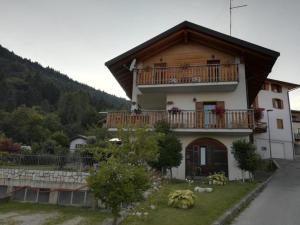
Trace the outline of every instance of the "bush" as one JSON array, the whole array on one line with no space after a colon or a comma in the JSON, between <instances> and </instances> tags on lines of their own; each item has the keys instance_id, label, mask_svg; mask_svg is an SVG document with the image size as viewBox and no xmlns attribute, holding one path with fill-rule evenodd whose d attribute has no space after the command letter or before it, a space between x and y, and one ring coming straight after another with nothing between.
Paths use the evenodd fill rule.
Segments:
<instances>
[{"instance_id":1,"label":"bush","mask_svg":"<svg viewBox=\"0 0 300 225\"><path fill-rule=\"evenodd\" d=\"M190 190L177 190L169 194L169 196L168 205L175 208L186 209L193 207L195 203L195 197L194 193Z\"/></svg>"},{"instance_id":2,"label":"bush","mask_svg":"<svg viewBox=\"0 0 300 225\"><path fill-rule=\"evenodd\" d=\"M216 173L207 177L208 181L209 184L212 185L210 184L217 185L225 185L228 181L228 180L224 173Z\"/></svg>"}]
</instances>

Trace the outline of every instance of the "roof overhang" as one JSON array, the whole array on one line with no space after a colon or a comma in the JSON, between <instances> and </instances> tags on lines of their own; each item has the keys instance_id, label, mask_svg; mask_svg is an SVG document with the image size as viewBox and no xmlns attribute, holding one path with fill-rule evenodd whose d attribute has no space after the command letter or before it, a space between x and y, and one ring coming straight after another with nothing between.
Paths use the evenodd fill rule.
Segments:
<instances>
[{"instance_id":1,"label":"roof overhang","mask_svg":"<svg viewBox=\"0 0 300 225\"><path fill-rule=\"evenodd\" d=\"M198 25L187 21L183 22L151 39L120 55L106 62L105 64L125 91L128 97L131 98L133 81L132 72L129 71L129 66L133 59L142 60L158 53L178 43L190 41L197 42L207 46L215 48L241 56L245 63L246 76L248 92L248 101L249 106L255 98L268 74L270 73L274 64L280 53L236 38L230 36Z\"/></svg>"},{"instance_id":2,"label":"roof overhang","mask_svg":"<svg viewBox=\"0 0 300 225\"><path fill-rule=\"evenodd\" d=\"M268 78L267 81L271 83L279 84L286 87L286 89L287 87L289 91L292 91L300 87L300 84L297 84L283 81L279 80L272 79Z\"/></svg>"}]
</instances>

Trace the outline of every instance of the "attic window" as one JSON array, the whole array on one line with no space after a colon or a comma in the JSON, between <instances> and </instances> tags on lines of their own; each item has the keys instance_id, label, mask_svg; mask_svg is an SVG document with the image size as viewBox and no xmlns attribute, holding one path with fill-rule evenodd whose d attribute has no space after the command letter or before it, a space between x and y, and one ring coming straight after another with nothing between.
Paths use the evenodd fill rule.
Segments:
<instances>
[{"instance_id":1,"label":"attic window","mask_svg":"<svg viewBox=\"0 0 300 225\"><path fill-rule=\"evenodd\" d=\"M271 89L273 92L280 93L282 92L282 88L281 85L277 84L271 84Z\"/></svg>"}]
</instances>

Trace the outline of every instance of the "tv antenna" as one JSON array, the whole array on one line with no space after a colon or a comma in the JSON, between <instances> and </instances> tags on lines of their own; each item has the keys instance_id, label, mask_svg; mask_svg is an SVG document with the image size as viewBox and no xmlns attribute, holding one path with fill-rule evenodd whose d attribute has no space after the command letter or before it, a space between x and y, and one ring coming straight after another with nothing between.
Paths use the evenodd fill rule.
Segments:
<instances>
[{"instance_id":1,"label":"tv antenna","mask_svg":"<svg viewBox=\"0 0 300 225\"><path fill-rule=\"evenodd\" d=\"M231 37L232 29L232 10L235 9L245 7L249 5L244 4L242 5L232 6L232 1L234 0L229 0L230 2L230 8L229 6L230 12L230 35Z\"/></svg>"}]
</instances>

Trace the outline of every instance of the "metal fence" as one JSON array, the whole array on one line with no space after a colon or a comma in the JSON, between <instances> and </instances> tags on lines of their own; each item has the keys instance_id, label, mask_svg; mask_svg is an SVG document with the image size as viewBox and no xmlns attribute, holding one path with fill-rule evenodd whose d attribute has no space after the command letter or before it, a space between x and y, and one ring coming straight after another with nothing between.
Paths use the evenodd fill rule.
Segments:
<instances>
[{"instance_id":1,"label":"metal fence","mask_svg":"<svg viewBox=\"0 0 300 225\"><path fill-rule=\"evenodd\" d=\"M35 155L13 154L0 154L0 168L12 168L29 169L52 170L80 171L88 171L92 167L96 167L99 163L92 157L81 157L74 155L63 156L49 155Z\"/></svg>"}]
</instances>

